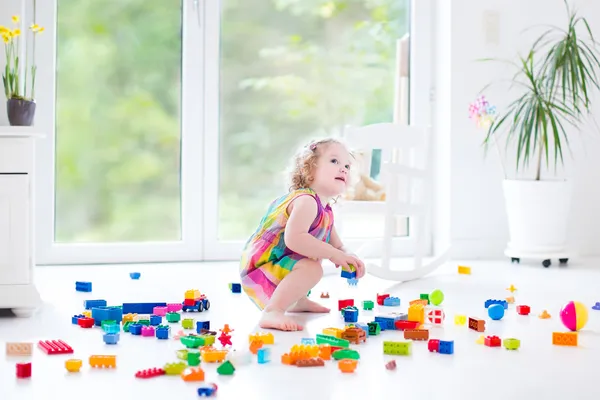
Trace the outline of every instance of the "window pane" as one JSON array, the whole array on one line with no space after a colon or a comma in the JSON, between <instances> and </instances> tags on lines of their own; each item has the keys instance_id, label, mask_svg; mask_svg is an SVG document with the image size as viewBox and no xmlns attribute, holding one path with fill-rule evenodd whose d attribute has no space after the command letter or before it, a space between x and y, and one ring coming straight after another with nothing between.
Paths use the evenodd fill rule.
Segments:
<instances>
[{"instance_id":1,"label":"window pane","mask_svg":"<svg viewBox=\"0 0 600 400\"><path fill-rule=\"evenodd\" d=\"M55 239L59 242L106 242L175 241L181 238L180 127L182 7L181 0L58 0L57 22L56 177L56 210Z\"/></svg>"},{"instance_id":2,"label":"window pane","mask_svg":"<svg viewBox=\"0 0 600 400\"><path fill-rule=\"evenodd\" d=\"M221 50L220 179L219 194L219 240L244 240L251 234L270 201L287 190L287 176L281 172L287 168L295 149L311 137L339 134L342 127L348 124L360 125L393 120L394 84L396 41L408 32L409 0L295 1L259 1L223 0Z\"/></svg>"}]
</instances>

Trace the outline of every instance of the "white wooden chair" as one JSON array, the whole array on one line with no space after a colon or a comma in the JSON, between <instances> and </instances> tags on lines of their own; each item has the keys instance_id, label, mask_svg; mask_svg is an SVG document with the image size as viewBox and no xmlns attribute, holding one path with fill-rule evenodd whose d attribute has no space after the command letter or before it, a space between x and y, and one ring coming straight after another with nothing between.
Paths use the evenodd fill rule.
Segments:
<instances>
[{"instance_id":1,"label":"white wooden chair","mask_svg":"<svg viewBox=\"0 0 600 400\"><path fill-rule=\"evenodd\" d=\"M381 169L379 182L385 185L385 201L364 201L340 200L337 205L342 224L341 228L343 237L343 217L352 212L384 215L384 231L380 239L368 240L355 252L363 259L373 245L381 248L381 265L367 263L368 273L383 279L397 281L407 281L420 278L430 273L443 264L449 258L450 246L436 256L431 257L430 222L432 199L432 166L433 162L430 129L402 124L388 123L381 123L354 128L347 128L342 136L352 150L364 151L368 158L366 171L370 170L372 149L381 149ZM405 216L409 218L409 235L414 244L414 262L411 269L400 270L392 268L391 262L393 251L395 220L397 216ZM424 264L424 257L430 257L428 262Z\"/></svg>"}]
</instances>

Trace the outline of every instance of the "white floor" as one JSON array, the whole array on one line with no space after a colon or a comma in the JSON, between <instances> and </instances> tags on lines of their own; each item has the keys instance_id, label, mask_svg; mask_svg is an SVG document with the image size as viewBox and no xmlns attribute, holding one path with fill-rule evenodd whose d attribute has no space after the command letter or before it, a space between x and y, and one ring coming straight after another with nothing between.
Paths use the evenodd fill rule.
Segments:
<instances>
[{"instance_id":1,"label":"white floor","mask_svg":"<svg viewBox=\"0 0 600 400\"><path fill-rule=\"evenodd\" d=\"M218 397L224 399L348 399L352 398L451 399L599 399L600 387L594 379L600 357L600 312L590 308L599 298L600 268L595 260L545 269L539 263L513 266L506 261L472 261L472 276L457 275L454 262L422 280L398 285L368 277L352 288L337 276L327 276L312 293L312 299L318 299L321 291L329 291L331 298L322 302L335 308L338 298L375 299L376 293L389 293L402 299L400 310L405 311L409 301L438 288L445 293L446 322L442 328L431 329L431 337L455 340L455 355L429 353L426 342L413 343L413 355L405 357L383 355L382 340L403 340L400 331L387 331L354 348L360 352L361 359L355 374L342 374L334 361L327 361L325 368L299 368L282 364L279 358L303 337L313 337L327 327L344 325L338 312L320 316L300 315L307 329L300 333L276 333L271 364L239 366L233 376L218 376L215 365L202 363L207 382L215 382L219 386ZM146 381L134 378L135 371L177 361L175 351L184 347L176 340L161 341L122 333L119 345L109 346L103 343L100 329L82 329L71 324L71 316L81 313L84 299L106 299L111 306L125 302L182 301L185 289L196 288L207 294L213 305L209 312L193 315L198 319L210 319L213 331L228 323L234 330L233 343L236 348L248 349L248 333L256 331L258 312L243 295L229 293L228 282L237 281L237 266L231 262L181 265L54 267L42 267L37 270L37 283L45 303L42 309L31 319L0 318L0 341L37 341L43 339L63 339L75 349L75 355L48 356L36 348L32 357L33 375L31 379L15 379L15 363L21 359L4 356L0 357L0 400L57 398L64 399L196 399L198 383L187 383L177 376L164 376ZM552 331L565 331L558 317L560 306L570 300L580 300L589 307L589 323L579 334L579 347L558 347L551 344ZM486 334L520 338L522 347L516 352L475 344L478 333L453 323L455 314L486 318ZM518 316L512 304L502 321L490 321L484 308L485 299L503 299L511 294L505 289L513 283L519 290L513 294L519 304L531 305L531 316ZM86 363L92 354L117 354L116 370L94 370ZM63 366L67 358L81 358L85 363L80 373L69 374ZM399 308L381 307L371 312L360 311L359 320L367 322L379 313L395 311ZM93 292L89 294L75 292L75 280L93 281ZM385 370L385 362L395 358L399 367L394 371ZM544 321L536 316L545 308L553 317ZM143 277L137 282L129 278L130 271L140 271Z\"/></svg>"}]
</instances>

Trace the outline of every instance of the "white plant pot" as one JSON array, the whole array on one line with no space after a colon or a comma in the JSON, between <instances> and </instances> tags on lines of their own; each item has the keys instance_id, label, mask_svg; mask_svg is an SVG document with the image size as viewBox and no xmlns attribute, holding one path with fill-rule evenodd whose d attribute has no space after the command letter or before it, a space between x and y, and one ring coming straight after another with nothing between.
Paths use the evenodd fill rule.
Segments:
<instances>
[{"instance_id":1,"label":"white plant pot","mask_svg":"<svg viewBox=\"0 0 600 400\"><path fill-rule=\"evenodd\" d=\"M563 259L564 263L571 256L568 247L567 232L570 216L572 190L570 182L562 180L546 181L524 180L505 180L503 184L510 239L504 254L514 259L529 258L548 260L554 258ZM545 266L550 265L546 261Z\"/></svg>"}]
</instances>

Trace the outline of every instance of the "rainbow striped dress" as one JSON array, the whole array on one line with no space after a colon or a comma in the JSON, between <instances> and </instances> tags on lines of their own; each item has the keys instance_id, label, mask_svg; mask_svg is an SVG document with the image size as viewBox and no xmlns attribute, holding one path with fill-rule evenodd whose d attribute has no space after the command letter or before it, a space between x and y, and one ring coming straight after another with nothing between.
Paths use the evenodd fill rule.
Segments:
<instances>
[{"instance_id":1,"label":"rainbow striped dress","mask_svg":"<svg viewBox=\"0 0 600 400\"><path fill-rule=\"evenodd\" d=\"M318 212L314 222L309 229L309 233L319 240L329 242L333 225L333 211L329 205L324 207L315 191L309 188L293 190L289 193L274 200L261 220L257 229L247 241L242 254L240 266L241 285L244 291L257 306L262 310L268 302L277 286L281 281L293 268L296 263L306 257L294 252L285 246L284 234L287 221L289 217L287 210L288 205L298 197L306 195L314 197L318 206Z\"/></svg>"}]
</instances>

